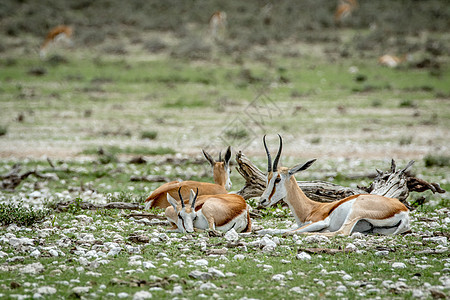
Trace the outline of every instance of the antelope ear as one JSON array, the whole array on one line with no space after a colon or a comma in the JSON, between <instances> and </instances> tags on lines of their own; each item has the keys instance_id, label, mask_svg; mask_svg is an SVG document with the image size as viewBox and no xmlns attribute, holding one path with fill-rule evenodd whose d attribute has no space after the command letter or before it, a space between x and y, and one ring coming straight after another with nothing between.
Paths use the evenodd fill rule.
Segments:
<instances>
[{"instance_id":1,"label":"antelope ear","mask_svg":"<svg viewBox=\"0 0 450 300\"><path fill-rule=\"evenodd\" d=\"M303 164L300 164L290 169L288 173L289 173L289 176L293 175L298 172L308 169L316 160L317 159L313 159Z\"/></svg>"},{"instance_id":2,"label":"antelope ear","mask_svg":"<svg viewBox=\"0 0 450 300\"><path fill-rule=\"evenodd\" d=\"M207 153L203 148L202 150L203 154L210 164L212 166L214 166L215 162L215 161L211 155Z\"/></svg>"},{"instance_id":3,"label":"antelope ear","mask_svg":"<svg viewBox=\"0 0 450 300\"><path fill-rule=\"evenodd\" d=\"M177 211L178 213L177 208L177 202L168 192L167 194L167 198L168 202L172 205L176 213Z\"/></svg>"},{"instance_id":4,"label":"antelope ear","mask_svg":"<svg viewBox=\"0 0 450 300\"><path fill-rule=\"evenodd\" d=\"M229 163L231 158L232 150L231 152L231 147L230 145L227 149L225 156L225 165L229 165Z\"/></svg>"}]
</instances>

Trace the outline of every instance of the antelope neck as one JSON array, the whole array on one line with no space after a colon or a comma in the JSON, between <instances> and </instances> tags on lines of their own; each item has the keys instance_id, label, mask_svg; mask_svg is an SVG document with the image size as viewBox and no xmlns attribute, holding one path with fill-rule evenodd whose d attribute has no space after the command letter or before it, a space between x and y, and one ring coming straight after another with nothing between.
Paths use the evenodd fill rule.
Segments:
<instances>
[{"instance_id":1,"label":"antelope neck","mask_svg":"<svg viewBox=\"0 0 450 300\"><path fill-rule=\"evenodd\" d=\"M286 196L285 201L289 206L291 210L294 214L297 224L301 224L305 222L308 217L315 208L321 204L308 198L300 188L298 185L296 180L294 176L291 176L288 181L287 180L285 184L286 190Z\"/></svg>"}]
</instances>

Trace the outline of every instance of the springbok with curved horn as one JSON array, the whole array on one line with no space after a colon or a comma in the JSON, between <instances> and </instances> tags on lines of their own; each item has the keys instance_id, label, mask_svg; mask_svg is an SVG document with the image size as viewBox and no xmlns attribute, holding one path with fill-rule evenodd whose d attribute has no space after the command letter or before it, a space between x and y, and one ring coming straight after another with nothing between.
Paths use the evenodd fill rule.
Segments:
<instances>
[{"instance_id":1,"label":"springbok with curved horn","mask_svg":"<svg viewBox=\"0 0 450 300\"><path fill-rule=\"evenodd\" d=\"M353 232L389 234L398 234L408 231L410 222L409 211L398 199L369 194L354 195L331 203L322 203L311 200L305 195L298 185L294 175L298 172L305 170L315 162L315 158L303 164L296 165L292 168L278 167L278 163L282 149L282 139L279 134L280 146L272 167L271 158L264 136L263 141L268 159L267 187L260 199L260 205L266 207L274 204L283 199L288 205L293 213L299 229L284 231L285 234L320 234L328 236L334 236L340 234L349 235Z\"/></svg>"},{"instance_id":2,"label":"springbok with curved horn","mask_svg":"<svg viewBox=\"0 0 450 300\"><path fill-rule=\"evenodd\" d=\"M215 161L212 156L202 149L203 154L210 164L212 168L214 183L201 182L197 181L172 181L164 184L159 187L145 200L147 209L158 207L159 208L165 208L171 205L168 203L166 195L168 193L174 198L179 201L180 199L177 190L181 187L181 193L184 198L189 198L189 190L199 188L199 195L204 195L227 194L232 185L230 178L230 169L229 165L231 157L231 147L229 146L226 151L224 159L223 161L220 152L219 157L219 161Z\"/></svg>"},{"instance_id":3,"label":"springbok with curved horn","mask_svg":"<svg viewBox=\"0 0 450 300\"><path fill-rule=\"evenodd\" d=\"M178 191L181 201L177 201L169 194L167 194L167 200L172 206L167 207L165 213L167 219L175 225L173 230L184 233L192 233L194 228L203 230L220 231L225 232L233 228L238 232L251 232L251 223L248 205L241 196L234 194L212 195L206 195L200 196L191 189L188 202L183 199L179 189Z\"/></svg>"},{"instance_id":4,"label":"springbok with curved horn","mask_svg":"<svg viewBox=\"0 0 450 300\"><path fill-rule=\"evenodd\" d=\"M70 26L63 25L59 25L51 29L48 33L40 49L40 56L41 58L45 58L47 51L48 47L53 43L60 42L58 41L63 41L70 46L74 45L73 44L72 38L73 28Z\"/></svg>"}]
</instances>

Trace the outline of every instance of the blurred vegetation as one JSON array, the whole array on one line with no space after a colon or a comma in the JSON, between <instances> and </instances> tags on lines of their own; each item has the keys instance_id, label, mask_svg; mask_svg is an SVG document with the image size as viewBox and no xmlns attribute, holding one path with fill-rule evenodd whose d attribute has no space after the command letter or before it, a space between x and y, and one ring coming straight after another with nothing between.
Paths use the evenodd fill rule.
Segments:
<instances>
[{"instance_id":1,"label":"blurred vegetation","mask_svg":"<svg viewBox=\"0 0 450 300\"><path fill-rule=\"evenodd\" d=\"M105 0L93 1L45 0L41 1L21 0L5 0L0 3L1 35L13 37L31 35L41 38L54 26L61 24L74 25L78 43L88 46L100 44L107 38L129 37L132 43L142 42L146 49L157 52L168 47L164 41L157 39L144 39L139 36L144 31L163 31L172 32L184 42L181 47L175 47L171 54L177 57L187 54L193 58L203 58L212 50L201 41L204 34L199 28L207 29L209 18L214 11L221 10L227 13L227 42L225 51L241 51L255 45L264 45L272 41L279 41L287 39L306 42L338 42L342 37L335 31L324 30L338 28L332 17L338 1L323 0L283 1L270 2L254 0L242 1L211 1L141 0L131 1ZM376 1L360 0L358 9L340 24L340 28L350 27L354 29L371 29L369 33L363 31L353 38L354 47L359 50L390 47L394 45L404 52L416 50L417 46L406 39L405 35L419 36L423 31L447 31L450 26L450 7L447 0L416 1L412 0L380 0ZM426 50L433 55L440 55L448 52L444 44L431 38L426 41ZM110 53L126 53L121 44L104 49ZM2 45L0 52L5 50L8 45ZM342 49L342 54L347 55L347 49Z\"/></svg>"},{"instance_id":2,"label":"blurred vegetation","mask_svg":"<svg viewBox=\"0 0 450 300\"><path fill-rule=\"evenodd\" d=\"M45 217L49 215L50 211L46 209L34 209L30 207L26 207L21 203L16 204L14 203L0 203L0 224L4 226L9 225L14 223L19 226L30 226L45 219Z\"/></svg>"}]
</instances>

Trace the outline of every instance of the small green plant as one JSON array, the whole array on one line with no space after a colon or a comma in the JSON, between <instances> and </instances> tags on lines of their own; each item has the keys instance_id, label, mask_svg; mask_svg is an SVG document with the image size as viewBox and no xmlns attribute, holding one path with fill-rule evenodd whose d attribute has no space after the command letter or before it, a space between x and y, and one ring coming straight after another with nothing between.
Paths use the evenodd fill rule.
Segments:
<instances>
[{"instance_id":1,"label":"small green plant","mask_svg":"<svg viewBox=\"0 0 450 300\"><path fill-rule=\"evenodd\" d=\"M6 126L0 125L0 136L6 135L8 130L8 127Z\"/></svg>"},{"instance_id":2,"label":"small green plant","mask_svg":"<svg viewBox=\"0 0 450 300\"><path fill-rule=\"evenodd\" d=\"M143 195L139 196L135 196L131 193L125 192L121 191L123 192L114 193L110 193L106 195L106 200L108 203L113 202L118 202L137 203L143 203L146 198L147 197Z\"/></svg>"},{"instance_id":3,"label":"small green plant","mask_svg":"<svg viewBox=\"0 0 450 300\"><path fill-rule=\"evenodd\" d=\"M146 139L155 140L157 138L158 132L156 131L144 131L142 132L141 133L141 137L142 139Z\"/></svg>"},{"instance_id":4,"label":"small green plant","mask_svg":"<svg viewBox=\"0 0 450 300\"><path fill-rule=\"evenodd\" d=\"M80 213L82 210L81 204L83 200L80 198L78 197L74 199L73 202L68 205L67 212L71 213L72 214L80 214Z\"/></svg>"},{"instance_id":5,"label":"small green plant","mask_svg":"<svg viewBox=\"0 0 450 300\"><path fill-rule=\"evenodd\" d=\"M31 207L24 207L22 203L0 203L0 225L9 225L14 223L20 226L30 226L38 222L42 221L45 217L49 215L50 211L46 209L34 209Z\"/></svg>"},{"instance_id":6,"label":"small green plant","mask_svg":"<svg viewBox=\"0 0 450 300\"><path fill-rule=\"evenodd\" d=\"M413 139L413 137L411 136L404 136L400 138L399 145L401 146L410 145L412 143Z\"/></svg>"},{"instance_id":7,"label":"small green plant","mask_svg":"<svg viewBox=\"0 0 450 300\"><path fill-rule=\"evenodd\" d=\"M244 139L248 137L249 133L244 128L240 128L242 129L230 130L225 131L225 134L227 138L232 139Z\"/></svg>"},{"instance_id":8,"label":"small green plant","mask_svg":"<svg viewBox=\"0 0 450 300\"><path fill-rule=\"evenodd\" d=\"M314 137L316 138L312 138L310 141L311 144L320 144L321 142L321 138L319 137Z\"/></svg>"},{"instance_id":9,"label":"small green plant","mask_svg":"<svg viewBox=\"0 0 450 300\"><path fill-rule=\"evenodd\" d=\"M424 157L425 166L427 167L431 167L435 166L440 167L450 167L450 156L440 155L435 155L429 154Z\"/></svg>"},{"instance_id":10,"label":"small green plant","mask_svg":"<svg viewBox=\"0 0 450 300\"><path fill-rule=\"evenodd\" d=\"M374 107L381 107L382 105L382 101L379 99L375 99L371 102L371 106Z\"/></svg>"},{"instance_id":11,"label":"small green plant","mask_svg":"<svg viewBox=\"0 0 450 300\"><path fill-rule=\"evenodd\" d=\"M412 108L414 108L418 106L414 103L415 102L409 99L405 99L400 102L399 107Z\"/></svg>"}]
</instances>

